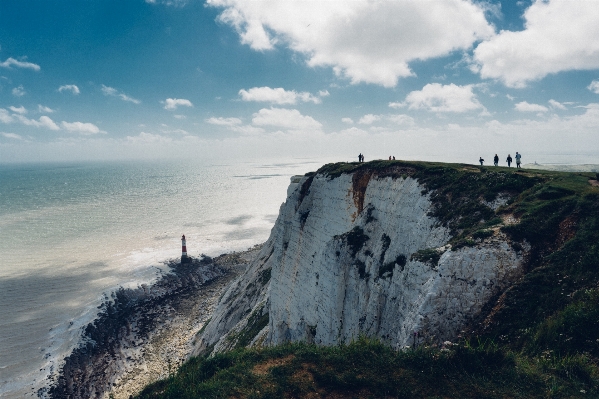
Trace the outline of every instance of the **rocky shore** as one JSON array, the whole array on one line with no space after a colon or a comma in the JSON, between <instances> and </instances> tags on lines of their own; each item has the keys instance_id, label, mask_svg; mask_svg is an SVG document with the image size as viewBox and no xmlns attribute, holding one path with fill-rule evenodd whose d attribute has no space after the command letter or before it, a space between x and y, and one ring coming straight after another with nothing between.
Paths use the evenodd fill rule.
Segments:
<instances>
[{"instance_id":1,"label":"rocky shore","mask_svg":"<svg viewBox=\"0 0 599 399\"><path fill-rule=\"evenodd\" d=\"M98 317L86 327L80 345L65 360L57 376L53 376L49 388L37 392L39 397L80 399L87 398L105 398L126 399L136 394L149 383L166 377L185 361L194 346L195 337L210 318L219 299L229 283L237 277L257 254L262 246L256 246L246 251L222 255L216 258L204 257L185 264L173 260L166 263L171 270L152 285L142 285L135 289L119 289L99 307Z\"/></svg>"}]
</instances>

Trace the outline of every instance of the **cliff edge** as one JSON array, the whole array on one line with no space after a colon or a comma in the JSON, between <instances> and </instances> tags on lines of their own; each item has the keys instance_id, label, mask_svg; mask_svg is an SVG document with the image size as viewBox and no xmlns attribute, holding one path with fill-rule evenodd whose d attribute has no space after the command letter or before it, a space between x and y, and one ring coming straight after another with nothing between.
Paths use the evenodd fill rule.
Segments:
<instances>
[{"instance_id":1,"label":"cliff edge","mask_svg":"<svg viewBox=\"0 0 599 399\"><path fill-rule=\"evenodd\" d=\"M348 343L364 336L376 338L398 349L422 343L436 344L456 339L462 334L485 334L515 312L507 304L508 292L516 292L530 282L532 271L548 266L550 255L568 245L581 225L580 215L573 211L582 195L591 212L596 212L597 198L594 175L582 173L564 180L555 172L417 162L375 161L366 164L346 163L325 165L316 172L293 178L271 235L258 256L223 295L210 321L197 337L193 355L220 352L239 347L271 345L299 341L324 345ZM534 309L524 306L521 311L533 318Z\"/></svg>"}]
</instances>

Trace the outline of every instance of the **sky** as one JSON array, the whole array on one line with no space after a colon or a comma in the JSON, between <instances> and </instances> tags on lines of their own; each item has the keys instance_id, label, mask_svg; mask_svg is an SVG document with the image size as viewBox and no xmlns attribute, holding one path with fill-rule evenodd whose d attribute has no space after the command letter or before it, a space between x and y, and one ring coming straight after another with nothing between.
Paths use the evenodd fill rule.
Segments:
<instances>
[{"instance_id":1,"label":"sky","mask_svg":"<svg viewBox=\"0 0 599 399\"><path fill-rule=\"evenodd\" d=\"M359 152L368 160L379 158L414 159L476 163L481 156L490 162L496 152L502 160L519 150L525 163L599 163L599 8L595 0L500 1L438 0L300 0L117 0L0 0L0 163L171 158L223 159L296 158L332 158L344 161L356 160Z\"/></svg>"}]
</instances>

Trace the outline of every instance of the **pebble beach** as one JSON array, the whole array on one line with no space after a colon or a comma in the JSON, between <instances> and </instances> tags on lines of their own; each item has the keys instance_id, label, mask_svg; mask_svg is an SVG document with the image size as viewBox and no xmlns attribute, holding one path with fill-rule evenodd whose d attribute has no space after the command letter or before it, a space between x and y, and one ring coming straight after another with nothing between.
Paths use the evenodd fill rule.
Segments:
<instances>
[{"instance_id":1,"label":"pebble beach","mask_svg":"<svg viewBox=\"0 0 599 399\"><path fill-rule=\"evenodd\" d=\"M50 387L37 393L41 397L102 398L127 399L139 393L146 385L167 377L189 357L195 337L209 319L228 284L237 277L257 254L262 246L258 245L243 252L235 252L212 258L193 259L190 264L182 264L177 260L166 262L171 270L151 286L143 285L135 289L123 289L112 295L111 299L102 305L98 318L87 327L81 343L66 360L58 373L50 376Z\"/></svg>"}]
</instances>

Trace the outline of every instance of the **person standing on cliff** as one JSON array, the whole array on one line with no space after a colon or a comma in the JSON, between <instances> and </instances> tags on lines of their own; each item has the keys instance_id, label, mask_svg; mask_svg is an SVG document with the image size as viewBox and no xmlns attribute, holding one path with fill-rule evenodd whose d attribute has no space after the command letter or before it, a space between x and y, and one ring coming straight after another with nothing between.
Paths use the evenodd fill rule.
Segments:
<instances>
[{"instance_id":1,"label":"person standing on cliff","mask_svg":"<svg viewBox=\"0 0 599 399\"><path fill-rule=\"evenodd\" d=\"M360 153L358 157L358 162L361 163L362 161L362 154Z\"/></svg>"},{"instance_id":2,"label":"person standing on cliff","mask_svg":"<svg viewBox=\"0 0 599 399\"><path fill-rule=\"evenodd\" d=\"M494 166L498 166L499 158L497 154L495 154L494 159Z\"/></svg>"},{"instance_id":3,"label":"person standing on cliff","mask_svg":"<svg viewBox=\"0 0 599 399\"><path fill-rule=\"evenodd\" d=\"M508 167L511 167L512 158L510 154L508 154L508 156L506 160L506 161L508 165Z\"/></svg>"},{"instance_id":4,"label":"person standing on cliff","mask_svg":"<svg viewBox=\"0 0 599 399\"><path fill-rule=\"evenodd\" d=\"M481 166L483 166L484 160L481 156L479 159L479 161Z\"/></svg>"},{"instance_id":5,"label":"person standing on cliff","mask_svg":"<svg viewBox=\"0 0 599 399\"><path fill-rule=\"evenodd\" d=\"M521 168L521 153L520 155L517 151L515 156L516 162L516 166L517 168Z\"/></svg>"}]
</instances>

